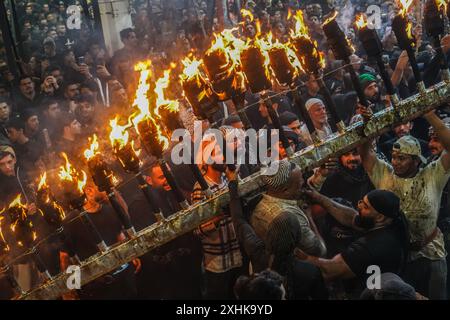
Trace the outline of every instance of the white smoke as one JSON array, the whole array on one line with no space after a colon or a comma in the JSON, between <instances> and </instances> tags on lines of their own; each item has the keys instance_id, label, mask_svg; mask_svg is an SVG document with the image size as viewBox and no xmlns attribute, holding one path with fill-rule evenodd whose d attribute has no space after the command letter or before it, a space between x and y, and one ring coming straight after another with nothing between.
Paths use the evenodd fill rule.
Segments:
<instances>
[{"instance_id":1,"label":"white smoke","mask_svg":"<svg viewBox=\"0 0 450 320\"><path fill-rule=\"evenodd\" d=\"M345 1L345 5L339 9L339 13L336 19L338 23L346 35L347 34L348 34L349 29L351 29L354 22L354 17L355 9L351 2L351 0L343 0Z\"/></svg>"}]
</instances>

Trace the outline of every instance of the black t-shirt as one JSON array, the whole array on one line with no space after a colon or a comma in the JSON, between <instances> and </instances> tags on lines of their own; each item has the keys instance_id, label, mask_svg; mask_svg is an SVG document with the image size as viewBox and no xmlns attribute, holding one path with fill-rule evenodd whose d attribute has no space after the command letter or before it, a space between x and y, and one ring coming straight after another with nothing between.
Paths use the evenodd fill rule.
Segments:
<instances>
[{"instance_id":1,"label":"black t-shirt","mask_svg":"<svg viewBox=\"0 0 450 320\"><path fill-rule=\"evenodd\" d=\"M345 251L341 253L342 257L352 271L359 279L364 280L364 285L366 278L371 274L367 274L367 268L372 265L379 266L381 273L391 272L396 274L400 271L405 250L395 229L391 226L388 226L370 231L351 244Z\"/></svg>"},{"instance_id":2,"label":"black t-shirt","mask_svg":"<svg viewBox=\"0 0 450 320\"><path fill-rule=\"evenodd\" d=\"M72 221L66 224L65 230L71 238L74 245L74 249L81 260L83 260L97 253L98 251L96 247L95 239L83 223L80 218L71 221L77 213L73 211L66 219L67 222ZM89 213L88 216L96 227L105 243L109 246L113 245L118 242L118 237L122 230L122 226L111 205L108 203L102 205L101 209L95 213Z\"/></svg>"}]
</instances>

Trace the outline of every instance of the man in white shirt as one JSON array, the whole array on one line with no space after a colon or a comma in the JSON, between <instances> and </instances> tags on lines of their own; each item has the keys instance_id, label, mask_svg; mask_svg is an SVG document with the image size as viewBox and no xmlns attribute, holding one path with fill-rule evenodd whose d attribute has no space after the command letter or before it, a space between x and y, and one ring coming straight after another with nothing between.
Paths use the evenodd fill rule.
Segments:
<instances>
[{"instance_id":1,"label":"man in white shirt","mask_svg":"<svg viewBox=\"0 0 450 320\"><path fill-rule=\"evenodd\" d=\"M437 220L442 192L450 176L450 156L448 152L450 148L450 131L433 111L424 116L434 129L442 142L445 150L437 160L425 165L426 161L421 154L421 148L418 140L410 136L405 136L394 142L392 156L392 165L377 158L370 141L359 148L363 165L375 187L392 191L401 199L401 209L405 214L408 220L411 234L411 244L410 261L407 266L404 278L415 287L417 291L431 299L446 299L446 279L447 267L445 258L446 254L442 233L437 226Z\"/></svg>"}]
</instances>

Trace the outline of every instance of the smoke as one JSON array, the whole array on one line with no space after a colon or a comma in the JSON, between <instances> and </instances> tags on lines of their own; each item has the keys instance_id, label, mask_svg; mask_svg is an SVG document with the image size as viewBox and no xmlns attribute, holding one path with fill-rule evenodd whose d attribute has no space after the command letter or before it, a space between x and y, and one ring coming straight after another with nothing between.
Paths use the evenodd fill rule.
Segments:
<instances>
[{"instance_id":1,"label":"smoke","mask_svg":"<svg viewBox=\"0 0 450 320\"><path fill-rule=\"evenodd\" d=\"M346 0L344 6L339 9L339 14L337 18L336 19L339 24L345 33L346 34L348 34L349 28L350 30L354 21L354 17L355 9L351 1L350 0Z\"/></svg>"}]
</instances>

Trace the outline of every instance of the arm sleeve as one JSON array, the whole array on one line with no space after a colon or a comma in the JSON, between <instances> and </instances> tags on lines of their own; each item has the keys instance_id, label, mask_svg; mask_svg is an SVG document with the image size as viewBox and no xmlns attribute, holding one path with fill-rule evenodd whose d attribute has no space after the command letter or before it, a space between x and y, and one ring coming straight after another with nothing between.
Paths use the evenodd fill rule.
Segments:
<instances>
[{"instance_id":1,"label":"arm sleeve","mask_svg":"<svg viewBox=\"0 0 450 320\"><path fill-rule=\"evenodd\" d=\"M258 237L252 227L244 217L238 193L238 185L237 181L231 181L228 185L230 193L230 211L239 242L241 243L246 253L250 258L253 265L256 271L264 270L268 265L268 257L265 245L262 239Z\"/></svg>"}]
</instances>

